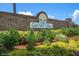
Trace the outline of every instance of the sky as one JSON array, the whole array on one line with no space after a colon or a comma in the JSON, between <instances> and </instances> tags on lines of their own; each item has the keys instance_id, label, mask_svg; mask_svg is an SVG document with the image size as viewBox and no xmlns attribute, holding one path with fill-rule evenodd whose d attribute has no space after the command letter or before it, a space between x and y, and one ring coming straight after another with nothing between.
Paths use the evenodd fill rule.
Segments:
<instances>
[{"instance_id":1,"label":"sky","mask_svg":"<svg viewBox=\"0 0 79 59\"><path fill-rule=\"evenodd\" d=\"M46 12L49 18L54 18L60 20L65 20L65 18L71 18L74 20L72 21L78 24L79 24L79 3L17 3L16 6L16 10L18 14L32 15L33 16L37 15L37 12L38 14L41 10L42 11ZM12 12L13 8L13 5L10 3L0 3L0 11Z\"/></svg>"}]
</instances>

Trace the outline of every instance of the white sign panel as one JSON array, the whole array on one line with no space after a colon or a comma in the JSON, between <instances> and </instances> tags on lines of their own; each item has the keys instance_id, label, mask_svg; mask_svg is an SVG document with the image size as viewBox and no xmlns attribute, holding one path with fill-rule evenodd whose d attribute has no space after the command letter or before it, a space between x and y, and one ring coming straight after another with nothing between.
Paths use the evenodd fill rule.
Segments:
<instances>
[{"instance_id":1,"label":"white sign panel","mask_svg":"<svg viewBox=\"0 0 79 59\"><path fill-rule=\"evenodd\" d=\"M53 28L53 25L48 23L43 23L31 22L30 24L30 28Z\"/></svg>"}]
</instances>

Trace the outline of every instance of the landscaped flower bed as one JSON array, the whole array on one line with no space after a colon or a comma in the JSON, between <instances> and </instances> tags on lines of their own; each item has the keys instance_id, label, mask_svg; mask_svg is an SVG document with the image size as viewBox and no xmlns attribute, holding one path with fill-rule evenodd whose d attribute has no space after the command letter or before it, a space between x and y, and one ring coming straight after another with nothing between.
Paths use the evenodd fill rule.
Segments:
<instances>
[{"instance_id":1,"label":"landscaped flower bed","mask_svg":"<svg viewBox=\"0 0 79 59\"><path fill-rule=\"evenodd\" d=\"M25 56L38 56L36 55L41 56L67 56L76 55L75 52L78 51L79 51L79 36L78 38L79 33L78 31L79 29L77 28L65 28L67 29L63 28L65 29L54 30L48 29L43 29L39 31L35 31L32 29L29 31L18 31L14 29L10 29L9 31L2 32L1 30L0 35L0 55L13 55L17 56L15 55L20 56L18 55ZM16 46L24 45L22 49L22 46L21 48ZM70 38L67 37L71 36L70 37ZM64 31L65 30L67 31Z\"/></svg>"}]
</instances>

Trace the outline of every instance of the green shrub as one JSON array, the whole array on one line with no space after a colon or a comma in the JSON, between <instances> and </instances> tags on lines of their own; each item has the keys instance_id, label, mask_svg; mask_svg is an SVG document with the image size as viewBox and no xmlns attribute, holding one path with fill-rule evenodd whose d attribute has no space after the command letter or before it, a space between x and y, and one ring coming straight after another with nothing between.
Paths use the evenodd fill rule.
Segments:
<instances>
[{"instance_id":1,"label":"green shrub","mask_svg":"<svg viewBox=\"0 0 79 59\"><path fill-rule=\"evenodd\" d=\"M13 47L17 44L18 44L19 37L19 33L14 29L10 29L10 30L4 33L2 33L1 38L2 38L1 42L3 45L3 47L4 45L7 50L13 49Z\"/></svg>"},{"instance_id":2,"label":"green shrub","mask_svg":"<svg viewBox=\"0 0 79 59\"><path fill-rule=\"evenodd\" d=\"M61 32L66 35L69 36L78 36L79 34L79 28L75 27L71 27L69 28L63 28Z\"/></svg>"},{"instance_id":3,"label":"green shrub","mask_svg":"<svg viewBox=\"0 0 79 59\"><path fill-rule=\"evenodd\" d=\"M79 35L79 29L77 28L69 28L69 35L74 36Z\"/></svg>"},{"instance_id":4,"label":"green shrub","mask_svg":"<svg viewBox=\"0 0 79 59\"><path fill-rule=\"evenodd\" d=\"M46 38L47 39L50 41L54 40L56 33L52 31L50 30L52 29L47 29Z\"/></svg>"},{"instance_id":5,"label":"green shrub","mask_svg":"<svg viewBox=\"0 0 79 59\"><path fill-rule=\"evenodd\" d=\"M39 31L35 31L34 33L35 37L35 42L39 42L40 41L39 38Z\"/></svg>"},{"instance_id":6,"label":"green shrub","mask_svg":"<svg viewBox=\"0 0 79 59\"><path fill-rule=\"evenodd\" d=\"M69 29L67 28L62 28L61 31L62 34L67 35L69 34Z\"/></svg>"},{"instance_id":7,"label":"green shrub","mask_svg":"<svg viewBox=\"0 0 79 59\"><path fill-rule=\"evenodd\" d=\"M39 39L38 37L39 41L43 42L41 41L44 41L46 38L46 29L41 29L41 32L40 30L38 34L40 35L38 35Z\"/></svg>"},{"instance_id":8,"label":"green shrub","mask_svg":"<svg viewBox=\"0 0 79 59\"><path fill-rule=\"evenodd\" d=\"M38 37L39 41L41 41L41 42L45 40L52 41L55 37L55 32L51 31L51 29L40 29L42 30L38 32L39 36L38 34L39 39Z\"/></svg>"},{"instance_id":9,"label":"green shrub","mask_svg":"<svg viewBox=\"0 0 79 59\"><path fill-rule=\"evenodd\" d=\"M5 49L0 49L0 56L8 56L8 51L4 50Z\"/></svg>"},{"instance_id":10,"label":"green shrub","mask_svg":"<svg viewBox=\"0 0 79 59\"><path fill-rule=\"evenodd\" d=\"M31 29L27 36L28 45L27 48L29 50L33 50L34 49L35 37L34 31Z\"/></svg>"},{"instance_id":11,"label":"green shrub","mask_svg":"<svg viewBox=\"0 0 79 59\"><path fill-rule=\"evenodd\" d=\"M20 44L26 44L27 42L27 38L26 37L28 33L28 31L19 31L20 36L19 43Z\"/></svg>"}]
</instances>

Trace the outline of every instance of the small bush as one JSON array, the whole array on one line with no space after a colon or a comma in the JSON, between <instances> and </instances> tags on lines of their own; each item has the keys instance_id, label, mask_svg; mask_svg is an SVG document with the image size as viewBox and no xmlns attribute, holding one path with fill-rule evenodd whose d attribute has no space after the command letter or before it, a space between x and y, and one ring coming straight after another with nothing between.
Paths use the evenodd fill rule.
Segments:
<instances>
[{"instance_id":1,"label":"small bush","mask_svg":"<svg viewBox=\"0 0 79 59\"><path fill-rule=\"evenodd\" d=\"M65 35L68 35L69 33L69 28L62 28L60 32Z\"/></svg>"},{"instance_id":2,"label":"small bush","mask_svg":"<svg viewBox=\"0 0 79 59\"><path fill-rule=\"evenodd\" d=\"M24 32L20 31L19 33L20 35L19 44L26 44L27 42L27 38L26 37L28 33L29 32Z\"/></svg>"},{"instance_id":3,"label":"small bush","mask_svg":"<svg viewBox=\"0 0 79 59\"><path fill-rule=\"evenodd\" d=\"M47 39L50 41L54 40L56 33L52 31L50 30L52 29L47 29L46 38Z\"/></svg>"},{"instance_id":4,"label":"small bush","mask_svg":"<svg viewBox=\"0 0 79 59\"><path fill-rule=\"evenodd\" d=\"M40 29L42 30L37 33L39 34L38 37L39 41L43 42L44 41L46 40L51 41L55 38L55 32L51 31L51 29Z\"/></svg>"},{"instance_id":5,"label":"small bush","mask_svg":"<svg viewBox=\"0 0 79 59\"><path fill-rule=\"evenodd\" d=\"M19 37L19 33L14 29L10 29L8 32L2 33L1 38L2 38L1 42L6 49L9 50L13 49L13 47L17 44L18 44Z\"/></svg>"},{"instance_id":6,"label":"small bush","mask_svg":"<svg viewBox=\"0 0 79 59\"><path fill-rule=\"evenodd\" d=\"M27 36L28 45L27 48L29 50L33 50L34 49L35 37L34 31L31 29Z\"/></svg>"},{"instance_id":7,"label":"small bush","mask_svg":"<svg viewBox=\"0 0 79 59\"><path fill-rule=\"evenodd\" d=\"M61 32L66 35L69 36L78 36L79 34L79 28L75 27L71 27L69 28L63 28Z\"/></svg>"},{"instance_id":8,"label":"small bush","mask_svg":"<svg viewBox=\"0 0 79 59\"><path fill-rule=\"evenodd\" d=\"M40 29L42 30L37 33L39 34L38 37L39 41L43 42L46 38L46 29Z\"/></svg>"}]
</instances>

